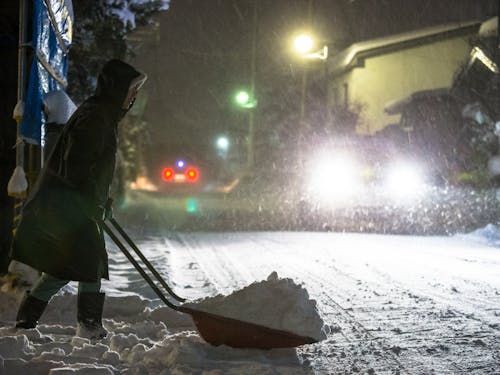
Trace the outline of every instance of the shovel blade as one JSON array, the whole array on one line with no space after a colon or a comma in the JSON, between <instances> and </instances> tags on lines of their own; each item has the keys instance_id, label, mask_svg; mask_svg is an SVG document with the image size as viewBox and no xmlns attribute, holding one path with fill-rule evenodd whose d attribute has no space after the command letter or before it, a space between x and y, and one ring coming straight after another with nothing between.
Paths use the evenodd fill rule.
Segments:
<instances>
[{"instance_id":1,"label":"shovel blade","mask_svg":"<svg viewBox=\"0 0 500 375\"><path fill-rule=\"evenodd\" d=\"M189 308L184 306L179 306L179 311L189 314L193 319L200 334L205 341L215 346L224 345L236 348L251 348L260 349L289 348L317 342L318 341L310 337L302 336L289 332L275 329L206 312Z\"/></svg>"}]
</instances>

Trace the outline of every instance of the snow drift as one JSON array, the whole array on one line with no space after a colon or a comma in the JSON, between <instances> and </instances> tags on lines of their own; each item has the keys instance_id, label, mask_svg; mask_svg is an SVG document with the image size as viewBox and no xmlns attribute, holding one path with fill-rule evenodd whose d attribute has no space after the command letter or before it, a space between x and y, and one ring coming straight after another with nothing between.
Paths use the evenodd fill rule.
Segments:
<instances>
[{"instance_id":1,"label":"snow drift","mask_svg":"<svg viewBox=\"0 0 500 375\"><path fill-rule=\"evenodd\" d=\"M288 278L280 279L276 272L272 272L266 280L254 283L227 296L219 295L186 304L188 307L222 316L294 333L301 336L311 337L319 341L325 339L326 335L323 329L323 321L320 317L316 308L316 301L309 299L309 295L306 289L296 284L293 280Z\"/></svg>"}]
</instances>

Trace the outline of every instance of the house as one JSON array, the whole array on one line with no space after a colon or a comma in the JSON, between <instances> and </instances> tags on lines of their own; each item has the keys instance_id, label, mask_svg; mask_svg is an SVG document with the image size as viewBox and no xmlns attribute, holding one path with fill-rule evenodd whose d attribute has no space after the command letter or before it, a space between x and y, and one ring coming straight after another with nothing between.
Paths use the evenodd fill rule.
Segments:
<instances>
[{"instance_id":1,"label":"house","mask_svg":"<svg viewBox=\"0 0 500 375\"><path fill-rule=\"evenodd\" d=\"M331 83L328 101L333 108L348 108L355 111L361 111L356 130L357 134L373 134L392 124L399 123L400 115L397 111L387 112L384 109L416 92L433 90L451 87L455 74L468 58L471 50L471 40L476 36L481 25L479 21L452 23L356 43L332 57L328 63L328 76Z\"/></svg>"}]
</instances>

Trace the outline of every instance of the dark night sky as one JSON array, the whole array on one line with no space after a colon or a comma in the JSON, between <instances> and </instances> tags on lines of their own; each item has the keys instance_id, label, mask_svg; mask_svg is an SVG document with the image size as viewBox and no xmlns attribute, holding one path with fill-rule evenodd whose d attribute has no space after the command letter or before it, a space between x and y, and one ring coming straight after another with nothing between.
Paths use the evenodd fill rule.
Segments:
<instances>
[{"instance_id":1,"label":"dark night sky","mask_svg":"<svg viewBox=\"0 0 500 375\"><path fill-rule=\"evenodd\" d=\"M366 0L314 0L314 17L329 36L339 32L339 40L349 42L411 30L443 23L487 18L497 14L498 0Z\"/></svg>"},{"instance_id":2,"label":"dark night sky","mask_svg":"<svg viewBox=\"0 0 500 375\"><path fill-rule=\"evenodd\" d=\"M158 51L148 51L155 57L145 58L152 66L142 66L152 74L149 88L155 94L148 111L153 137L161 148L172 142L188 145L210 144L217 133L225 132L241 138L246 134L247 116L231 102L231 94L239 87L249 86L251 53L253 9L255 2L258 7L256 71L256 94L259 98L258 125L261 129L268 129L283 120L275 112L290 112L290 108L297 108L297 88L300 76L300 65L293 57L289 50L293 33L308 26L318 37L330 42L332 52L344 48L354 42L438 24L475 19L483 20L496 15L498 0L299 0L176 0L172 0L169 9L161 15L160 47ZM311 6L311 18L307 17Z\"/></svg>"}]
</instances>

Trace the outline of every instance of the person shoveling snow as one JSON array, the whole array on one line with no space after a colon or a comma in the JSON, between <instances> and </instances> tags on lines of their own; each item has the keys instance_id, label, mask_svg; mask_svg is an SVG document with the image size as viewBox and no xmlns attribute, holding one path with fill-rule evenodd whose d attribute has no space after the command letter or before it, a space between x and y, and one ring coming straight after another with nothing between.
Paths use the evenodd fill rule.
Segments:
<instances>
[{"instance_id":1,"label":"person shoveling snow","mask_svg":"<svg viewBox=\"0 0 500 375\"><path fill-rule=\"evenodd\" d=\"M78 335L93 338L104 338L107 332L102 325L102 312L105 295L100 292L102 279L108 279L108 261L103 234L98 225L100 220L111 215L109 192L115 166L115 155L117 148L117 125L133 104L139 89L144 83L146 76L125 62L113 59L106 63L99 74L96 90L73 114L64 127L54 146L38 179L23 207L21 218L13 240L11 258L43 272L31 291L25 295L20 304L16 320L16 329L34 329L52 297L71 280L80 281L77 306Z\"/></svg>"}]
</instances>

